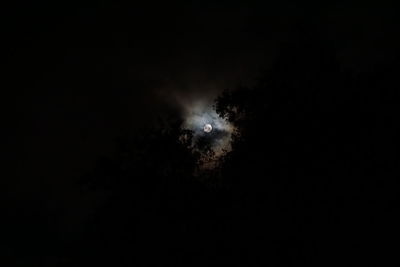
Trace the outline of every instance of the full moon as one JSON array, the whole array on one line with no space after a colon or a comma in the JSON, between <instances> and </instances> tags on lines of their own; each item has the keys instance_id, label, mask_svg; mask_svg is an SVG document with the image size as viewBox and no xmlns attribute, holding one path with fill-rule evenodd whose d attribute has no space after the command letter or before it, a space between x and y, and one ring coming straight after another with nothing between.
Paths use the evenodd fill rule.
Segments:
<instances>
[{"instance_id":1,"label":"full moon","mask_svg":"<svg viewBox=\"0 0 400 267\"><path fill-rule=\"evenodd\" d=\"M204 129L203 127L204 132L209 133L211 132L213 128L212 128L211 124L205 124Z\"/></svg>"}]
</instances>

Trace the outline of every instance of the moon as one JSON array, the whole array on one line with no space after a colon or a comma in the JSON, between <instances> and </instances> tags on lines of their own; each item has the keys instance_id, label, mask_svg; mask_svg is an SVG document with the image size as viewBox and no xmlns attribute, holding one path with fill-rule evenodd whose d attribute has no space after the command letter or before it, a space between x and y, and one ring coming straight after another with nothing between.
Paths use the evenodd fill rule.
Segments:
<instances>
[{"instance_id":1,"label":"moon","mask_svg":"<svg viewBox=\"0 0 400 267\"><path fill-rule=\"evenodd\" d=\"M205 124L203 129L205 133L210 133L212 131L213 127L212 128L211 124Z\"/></svg>"}]
</instances>

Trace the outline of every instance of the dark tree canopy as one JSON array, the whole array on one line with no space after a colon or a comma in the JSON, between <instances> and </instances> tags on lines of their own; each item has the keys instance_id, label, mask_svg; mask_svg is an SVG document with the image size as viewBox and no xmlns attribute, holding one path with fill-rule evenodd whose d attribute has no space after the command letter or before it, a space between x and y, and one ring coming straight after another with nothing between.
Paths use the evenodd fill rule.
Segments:
<instances>
[{"instance_id":1,"label":"dark tree canopy","mask_svg":"<svg viewBox=\"0 0 400 267\"><path fill-rule=\"evenodd\" d=\"M267 266L337 266L349 261L354 265L376 262L380 266L387 266L393 259L395 249L386 240L396 241L392 231L398 227L398 206L396 200L399 189L398 134L399 95L398 62L378 67L369 73L356 73L343 69L337 60L334 44L318 31L313 31L300 24L295 37L282 47L274 65L262 74L254 86L224 91L216 101L216 111L237 128L232 140L232 150L218 160L219 164L213 169L201 169L202 156L214 157L207 139L202 139L192 148L192 133L181 129L181 122L168 119L153 129L126 135L118 139L114 156L99 158L94 169L79 179L76 184L87 199L87 217L80 230L60 238L42 223L47 217L39 214L31 225L41 233L26 237L32 241L17 252L27 256L20 266L34 266L27 262L38 262L52 266L210 266L214 265ZM11 232L5 236L12 248L19 247ZM32 233L23 228L18 235ZM26 216L20 215L15 221L24 220Z\"/></svg>"},{"instance_id":2,"label":"dark tree canopy","mask_svg":"<svg viewBox=\"0 0 400 267\"><path fill-rule=\"evenodd\" d=\"M289 265L293 262L325 265L338 264L347 258L356 263L366 252L371 256L367 259L379 261L391 251L387 246L376 246L374 242L384 242L381 236L366 235L370 229L382 227L381 220L394 227L394 214L390 207L396 197L398 168L396 158L397 140L393 126L398 109L390 84L395 81L396 65L383 67L372 73L353 73L342 69L336 60L334 47L316 34L308 34L283 47L275 65L260 77L255 86L225 92L215 101L218 113L234 124L237 130L233 137L231 151L221 158L216 168L199 171L198 166L201 155L210 151L207 139L199 140L193 151L190 132L181 132L179 123L171 125L168 131L155 131L131 140L121 141L115 158L99 162L99 168L85 181L101 184L101 192L110 191L104 204L88 224L83 247L89 247L91 252L81 252L80 256L89 260L100 250L107 262L115 262L116 256L123 262L142 262L155 263L159 261L197 265L208 263L264 263ZM383 235L389 234L389 228L382 228Z\"/></svg>"},{"instance_id":3,"label":"dark tree canopy","mask_svg":"<svg viewBox=\"0 0 400 267\"><path fill-rule=\"evenodd\" d=\"M396 116L399 112L397 87L399 83L394 74L398 72L398 64L378 67L373 73L354 73L343 70L335 58L335 50L329 41L321 39L318 35L305 35L299 41L283 48L275 66L262 77L255 87L223 92L217 101L217 111L238 127L238 133L234 138L232 151L224 158L221 166L223 179L230 185L233 198L240 204L235 214L246 214L249 232L264 240L276 240L270 243L271 249L284 250L286 260L291 261L293 256L307 262L305 251L299 251L299 246L306 251L318 251L315 262L338 263L347 258L359 263L366 253L370 255L367 261L392 261L387 257L392 249L389 245L377 246L375 242L383 244L395 225L393 204L399 189L397 152L398 146L398 129ZM251 234L243 239L250 244L252 239ZM371 229L380 229L378 234ZM257 245L250 250L257 250Z\"/></svg>"}]
</instances>

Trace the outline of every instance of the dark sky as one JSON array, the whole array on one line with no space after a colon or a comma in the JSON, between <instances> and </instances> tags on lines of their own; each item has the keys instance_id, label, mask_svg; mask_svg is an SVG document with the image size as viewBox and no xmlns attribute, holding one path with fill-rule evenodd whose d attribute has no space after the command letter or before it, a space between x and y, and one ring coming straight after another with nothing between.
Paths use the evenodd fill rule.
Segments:
<instances>
[{"instance_id":1,"label":"dark sky","mask_svg":"<svg viewBox=\"0 0 400 267\"><path fill-rule=\"evenodd\" d=\"M252 4L247 1L202 1L164 2L160 4L152 1L131 1L130 5L117 2L102 1L80 2L69 1L62 4L58 1L19 3L14 3L2 9L2 18L5 29L2 40L6 43L6 90L4 99L6 110L8 132L6 153L17 164L12 166L16 178L6 182L17 196L43 195L56 201L74 203L79 197L72 187L74 179L91 168L97 157L111 153L114 147L114 139L126 131L135 132L144 125L151 125L154 118L170 110L179 110L174 101L176 95L184 97L215 96L223 89L251 83L261 69L265 69L273 63L281 44L293 38L293 31L299 23L306 21L320 30L333 42L342 67L360 71L370 70L381 63L390 61L399 44L396 40L395 11L390 5L351 4L330 6L303 6L288 2L278 1L274 4Z\"/></svg>"}]
</instances>

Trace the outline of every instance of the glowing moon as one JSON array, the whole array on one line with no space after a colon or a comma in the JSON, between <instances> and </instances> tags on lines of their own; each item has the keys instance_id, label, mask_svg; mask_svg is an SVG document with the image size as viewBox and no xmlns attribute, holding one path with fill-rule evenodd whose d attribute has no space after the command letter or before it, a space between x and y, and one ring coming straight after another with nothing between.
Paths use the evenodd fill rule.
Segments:
<instances>
[{"instance_id":1,"label":"glowing moon","mask_svg":"<svg viewBox=\"0 0 400 267\"><path fill-rule=\"evenodd\" d=\"M204 132L209 133L211 132L213 128L212 128L211 124L205 124L204 129L203 127Z\"/></svg>"}]
</instances>

